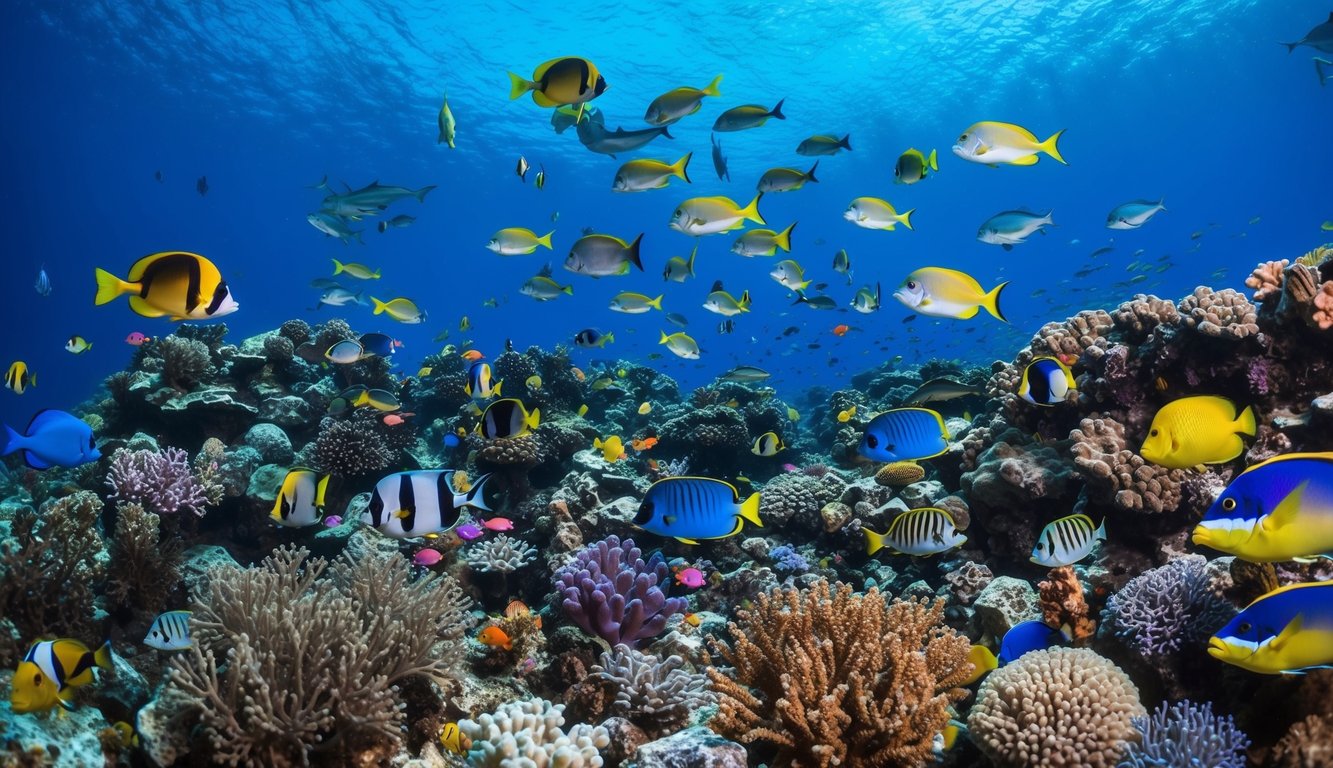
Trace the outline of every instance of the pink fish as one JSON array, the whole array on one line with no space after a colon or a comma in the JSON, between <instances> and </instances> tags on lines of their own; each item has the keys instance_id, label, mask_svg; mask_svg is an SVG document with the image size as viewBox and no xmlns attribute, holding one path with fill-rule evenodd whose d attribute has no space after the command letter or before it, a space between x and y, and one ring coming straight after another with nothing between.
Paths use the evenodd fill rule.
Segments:
<instances>
[{"instance_id":1,"label":"pink fish","mask_svg":"<svg viewBox=\"0 0 1333 768\"><path fill-rule=\"evenodd\" d=\"M431 566L437 564L442 560L443 556L438 550L428 548L417 551L413 558L414 563L421 566Z\"/></svg>"},{"instance_id":2,"label":"pink fish","mask_svg":"<svg viewBox=\"0 0 1333 768\"><path fill-rule=\"evenodd\" d=\"M704 586L706 582L704 575L699 569L692 567L687 567L676 571L675 576L676 581L683 586L692 589L697 589Z\"/></svg>"},{"instance_id":3,"label":"pink fish","mask_svg":"<svg viewBox=\"0 0 1333 768\"><path fill-rule=\"evenodd\" d=\"M392 413L386 414L383 418L383 422L389 426L397 426L406 423L407 418L414 416L416 414L409 412L402 413Z\"/></svg>"},{"instance_id":4,"label":"pink fish","mask_svg":"<svg viewBox=\"0 0 1333 768\"><path fill-rule=\"evenodd\" d=\"M782 465L782 469L787 472L795 472L799 471L799 467L793 464L789 463L785 463Z\"/></svg>"},{"instance_id":5,"label":"pink fish","mask_svg":"<svg viewBox=\"0 0 1333 768\"><path fill-rule=\"evenodd\" d=\"M482 522L482 526L488 530L500 532L513 530L513 522L507 518L497 517Z\"/></svg>"},{"instance_id":6,"label":"pink fish","mask_svg":"<svg viewBox=\"0 0 1333 768\"><path fill-rule=\"evenodd\" d=\"M483 535L483 531L475 525L469 524L462 524L453 530L459 538L465 541L470 541L478 538Z\"/></svg>"},{"instance_id":7,"label":"pink fish","mask_svg":"<svg viewBox=\"0 0 1333 768\"><path fill-rule=\"evenodd\" d=\"M126 337L125 342L133 346L140 346L152 340L152 339L141 332L136 331L131 333Z\"/></svg>"},{"instance_id":8,"label":"pink fish","mask_svg":"<svg viewBox=\"0 0 1333 768\"><path fill-rule=\"evenodd\" d=\"M328 527L336 527L342 524L342 517L338 515L331 515L324 518L324 524Z\"/></svg>"}]
</instances>

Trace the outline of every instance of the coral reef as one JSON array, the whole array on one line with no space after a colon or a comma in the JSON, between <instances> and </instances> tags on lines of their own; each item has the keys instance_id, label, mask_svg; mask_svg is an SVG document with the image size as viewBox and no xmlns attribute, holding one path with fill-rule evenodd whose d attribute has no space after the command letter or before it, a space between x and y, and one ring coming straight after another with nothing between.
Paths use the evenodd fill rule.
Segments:
<instances>
[{"instance_id":1,"label":"coral reef","mask_svg":"<svg viewBox=\"0 0 1333 768\"><path fill-rule=\"evenodd\" d=\"M205 515L210 502L220 491L212 489L208 477L201 477L190 464L187 453L179 449L168 447L159 451L118 449L112 456L106 484L113 489L111 497L121 502L136 503L159 515L167 515L187 511L201 517Z\"/></svg>"},{"instance_id":2,"label":"coral reef","mask_svg":"<svg viewBox=\"0 0 1333 768\"><path fill-rule=\"evenodd\" d=\"M467 549L464 556L468 564L474 571L498 573L512 573L534 559L537 554L537 549L518 539L512 538L504 534L499 534L495 538L475 543Z\"/></svg>"},{"instance_id":3,"label":"coral reef","mask_svg":"<svg viewBox=\"0 0 1333 768\"><path fill-rule=\"evenodd\" d=\"M1132 723L1140 738L1128 740L1120 768L1193 768L1200 765L1215 768L1246 768L1245 752L1250 740L1236 726L1232 718L1214 715L1211 704L1198 705L1187 700L1168 705L1164 702L1150 716L1135 716Z\"/></svg>"},{"instance_id":4,"label":"coral reef","mask_svg":"<svg viewBox=\"0 0 1333 768\"><path fill-rule=\"evenodd\" d=\"M631 539L622 540L613 535L582 550L554 574L554 586L563 598L562 604L565 614L585 631L604 640L610 645L637 645L663 632L670 617L685 610L685 599L667 597L665 590L669 580L669 570L661 553L654 553L646 562Z\"/></svg>"},{"instance_id":5,"label":"coral reef","mask_svg":"<svg viewBox=\"0 0 1333 768\"><path fill-rule=\"evenodd\" d=\"M689 671L683 658L675 654L661 659L622 644L602 654L599 663L592 668L592 673L612 691L614 697L608 709L613 715L626 718L652 736L668 735L686 726L700 707L711 702L713 698L704 674Z\"/></svg>"},{"instance_id":6,"label":"coral reef","mask_svg":"<svg viewBox=\"0 0 1333 768\"><path fill-rule=\"evenodd\" d=\"M526 701L509 702L493 712L481 714L476 720L466 719L459 722L459 730L471 743L468 758L469 763L480 768L504 768L511 765L530 765L536 768L600 768L604 762L598 751L610 745L610 736L605 728L579 724L564 731L564 705L554 705L544 699L531 699Z\"/></svg>"},{"instance_id":7,"label":"coral reef","mask_svg":"<svg viewBox=\"0 0 1333 768\"><path fill-rule=\"evenodd\" d=\"M178 585L183 554L180 539L171 533L163 536L163 518L137 503L123 502L116 506L117 519L111 540L107 573L107 596L114 604L154 613L161 611Z\"/></svg>"}]
</instances>

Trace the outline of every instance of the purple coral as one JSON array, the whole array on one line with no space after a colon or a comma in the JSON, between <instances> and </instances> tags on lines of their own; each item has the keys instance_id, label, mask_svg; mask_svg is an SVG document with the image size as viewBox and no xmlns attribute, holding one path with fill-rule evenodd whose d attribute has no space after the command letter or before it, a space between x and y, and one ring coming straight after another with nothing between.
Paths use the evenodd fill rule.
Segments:
<instances>
[{"instance_id":1,"label":"purple coral","mask_svg":"<svg viewBox=\"0 0 1333 768\"><path fill-rule=\"evenodd\" d=\"M808 560L795 549L787 545L780 545L770 550L769 556L773 563L773 568L780 573L789 573L795 575L807 572L811 568Z\"/></svg>"},{"instance_id":2,"label":"purple coral","mask_svg":"<svg viewBox=\"0 0 1333 768\"><path fill-rule=\"evenodd\" d=\"M185 451L170 446L160 451L118 449L112 457L110 469L106 482L113 490L111 497L120 501L138 503L156 514L173 514L185 509L202 518L208 502L208 487L194 473Z\"/></svg>"},{"instance_id":3,"label":"purple coral","mask_svg":"<svg viewBox=\"0 0 1333 768\"><path fill-rule=\"evenodd\" d=\"M1248 361L1247 372L1247 379L1252 392L1259 395L1269 394L1269 361L1267 357L1257 356Z\"/></svg>"},{"instance_id":4,"label":"purple coral","mask_svg":"<svg viewBox=\"0 0 1333 768\"><path fill-rule=\"evenodd\" d=\"M1208 766L1212 768L1244 768L1249 739L1236 725L1231 717L1215 715L1209 702L1201 705L1185 700L1168 705L1165 701L1150 716L1133 717L1132 722L1142 739L1126 741L1126 752L1120 764L1121 768L1189 768L1193 766Z\"/></svg>"},{"instance_id":5,"label":"purple coral","mask_svg":"<svg viewBox=\"0 0 1333 768\"><path fill-rule=\"evenodd\" d=\"M645 562L633 541L613 535L578 552L574 559L558 570L554 576L554 585L563 597L563 605L566 615L587 632L601 637L612 646L619 644L636 645L661 633L670 617L685 610L688 602L682 598L668 598L663 588L670 576L669 567L660 553L655 553Z\"/></svg>"},{"instance_id":6,"label":"purple coral","mask_svg":"<svg viewBox=\"0 0 1333 768\"><path fill-rule=\"evenodd\" d=\"M1198 645L1213 632L1225 625L1236 613L1235 607L1213 591L1204 557L1197 555L1187 555L1135 577L1109 599L1103 612L1104 628L1112 633L1124 644L1150 661L1157 662L1183 648Z\"/></svg>"}]
</instances>

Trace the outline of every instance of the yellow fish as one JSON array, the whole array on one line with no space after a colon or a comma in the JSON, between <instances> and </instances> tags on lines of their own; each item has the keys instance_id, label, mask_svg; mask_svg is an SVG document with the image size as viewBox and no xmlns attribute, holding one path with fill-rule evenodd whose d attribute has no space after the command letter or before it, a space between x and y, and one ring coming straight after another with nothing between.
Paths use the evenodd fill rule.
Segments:
<instances>
[{"instance_id":1,"label":"yellow fish","mask_svg":"<svg viewBox=\"0 0 1333 768\"><path fill-rule=\"evenodd\" d=\"M838 422L843 423L847 423L856 413L857 407L854 405L849 408L838 413L837 418Z\"/></svg>"},{"instance_id":2,"label":"yellow fish","mask_svg":"<svg viewBox=\"0 0 1333 768\"><path fill-rule=\"evenodd\" d=\"M29 386L36 386L36 375L30 372L26 364L21 361L15 361L8 369L5 379L5 386L21 396Z\"/></svg>"},{"instance_id":3,"label":"yellow fish","mask_svg":"<svg viewBox=\"0 0 1333 768\"><path fill-rule=\"evenodd\" d=\"M974 277L956 270L934 267L925 267L910 273L893 295L901 303L910 310L932 317L945 317L957 319L971 319L982 308L1001 321L1008 322L999 308L1000 293L1009 282L1002 282L990 291L985 291Z\"/></svg>"},{"instance_id":4,"label":"yellow fish","mask_svg":"<svg viewBox=\"0 0 1333 768\"><path fill-rule=\"evenodd\" d=\"M433 368L429 366L422 366L419 370L417 374L418 378L423 378L428 376L433 372Z\"/></svg>"},{"instance_id":5,"label":"yellow fish","mask_svg":"<svg viewBox=\"0 0 1333 768\"><path fill-rule=\"evenodd\" d=\"M607 462L613 463L625 457L623 442L619 436L610 436L605 441L595 437L593 444L594 448L601 450L604 458Z\"/></svg>"},{"instance_id":6,"label":"yellow fish","mask_svg":"<svg viewBox=\"0 0 1333 768\"><path fill-rule=\"evenodd\" d=\"M582 404L577 411L577 415L582 418L585 417L589 409L587 404Z\"/></svg>"},{"instance_id":7,"label":"yellow fish","mask_svg":"<svg viewBox=\"0 0 1333 768\"><path fill-rule=\"evenodd\" d=\"M968 660L973 666L973 673L961 684L965 686L971 685L999 666L998 659L990 649L982 645L972 645L968 655Z\"/></svg>"},{"instance_id":8,"label":"yellow fish","mask_svg":"<svg viewBox=\"0 0 1333 768\"><path fill-rule=\"evenodd\" d=\"M470 329L471 325L469 317L465 315L460 319L459 326L459 331L466 331Z\"/></svg>"},{"instance_id":9,"label":"yellow fish","mask_svg":"<svg viewBox=\"0 0 1333 768\"><path fill-rule=\"evenodd\" d=\"M638 407L637 411L639 415L646 415L652 412L652 406L650 402L645 401Z\"/></svg>"},{"instance_id":10,"label":"yellow fish","mask_svg":"<svg viewBox=\"0 0 1333 768\"><path fill-rule=\"evenodd\" d=\"M787 416L791 421L796 422L800 420L800 415L798 411L792 407L787 407Z\"/></svg>"},{"instance_id":11,"label":"yellow fish","mask_svg":"<svg viewBox=\"0 0 1333 768\"><path fill-rule=\"evenodd\" d=\"M670 227L684 234L696 237L704 235L721 233L744 227L744 222L748 220L761 225L767 225L759 211L758 205L761 195L757 195L748 205L742 207L729 198L721 196L692 198L685 201L674 211L669 222Z\"/></svg>"},{"instance_id":12,"label":"yellow fish","mask_svg":"<svg viewBox=\"0 0 1333 768\"><path fill-rule=\"evenodd\" d=\"M468 751L463 744L464 738L456 722L450 722L445 725L440 735L440 741L445 750L452 753L462 755Z\"/></svg>"},{"instance_id":13,"label":"yellow fish","mask_svg":"<svg viewBox=\"0 0 1333 768\"><path fill-rule=\"evenodd\" d=\"M12 681L11 702L13 711L17 713L44 712L58 706L71 710L74 689L94 682L94 668L112 669L113 665L109 640L94 651L74 639L56 639L34 642L17 668Z\"/></svg>"},{"instance_id":14,"label":"yellow fish","mask_svg":"<svg viewBox=\"0 0 1333 768\"><path fill-rule=\"evenodd\" d=\"M563 57L550 60L535 68L531 81L512 73L508 73L511 82L510 99L515 100L531 90L534 103L544 108L558 107L564 105L579 105L578 121L582 119L583 104L601 95L609 87L593 62L581 57Z\"/></svg>"},{"instance_id":15,"label":"yellow fish","mask_svg":"<svg viewBox=\"0 0 1333 768\"><path fill-rule=\"evenodd\" d=\"M1058 131L1044 141L1039 140L1031 131L1015 124L992 121L983 121L970 126L959 138L953 149L956 156L972 162L991 165L1005 164L1027 166L1037 164L1039 154L1044 153L1063 164L1067 164L1058 150L1057 143L1064 130Z\"/></svg>"},{"instance_id":16,"label":"yellow fish","mask_svg":"<svg viewBox=\"0 0 1333 768\"><path fill-rule=\"evenodd\" d=\"M540 390L543 383L541 377L534 374L526 379L525 383L528 388L532 390Z\"/></svg>"},{"instance_id":17,"label":"yellow fish","mask_svg":"<svg viewBox=\"0 0 1333 768\"><path fill-rule=\"evenodd\" d=\"M345 273L350 276L362 280L377 279L381 278L381 269L372 269L365 265L357 263L343 263L336 259L331 259L335 267L333 275L337 275Z\"/></svg>"},{"instance_id":18,"label":"yellow fish","mask_svg":"<svg viewBox=\"0 0 1333 768\"><path fill-rule=\"evenodd\" d=\"M129 303L131 310L144 317L168 317L176 321L189 319L202 320L219 317L235 312L239 306L215 265L202 255L186 252L161 252L144 257L132 265L125 281L102 269L95 270L98 289L94 300L97 305L105 304L125 294L130 294Z\"/></svg>"},{"instance_id":19,"label":"yellow fish","mask_svg":"<svg viewBox=\"0 0 1333 768\"><path fill-rule=\"evenodd\" d=\"M1248 406L1241 411L1230 399L1214 396L1195 396L1175 400L1159 409L1153 420L1140 452L1145 459L1161 466L1182 469L1208 464L1226 463L1240 456L1246 449L1245 437L1254 437L1257 427L1254 409Z\"/></svg>"},{"instance_id":20,"label":"yellow fish","mask_svg":"<svg viewBox=\"0 0 1333 768\"><path fill-rule=\"evenodd\" d=\"M426 314L410 299L399 297L386 302L372 297L374 306L373 315L386 313L396 321L407 324L419 324L425 322Z\"/></svg>"}]
</instances>

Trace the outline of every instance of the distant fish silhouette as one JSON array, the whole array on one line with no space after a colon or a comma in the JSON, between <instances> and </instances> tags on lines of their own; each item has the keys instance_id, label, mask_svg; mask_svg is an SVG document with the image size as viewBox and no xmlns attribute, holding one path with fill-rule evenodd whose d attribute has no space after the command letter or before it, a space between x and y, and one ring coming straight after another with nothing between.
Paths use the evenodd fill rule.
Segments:
<instances>
[{"instance_id":1,"label":"distant fish silhouette","mask_svg":"<svg viewBox=\"0 0 1333 768\"><path fill-rule=\"evenodd\" d=\"M199 194L203 196L207 194L209 190L209 185L206 176L200 176L196 183L196 188Z\"/></svg>"},{"instance_id":2,"label":"distant fish silhouette","mask_svg":"<svg viewBox=\"0 0 1333 768\"><path fill-rule=\"evenodd\" d=\"M157 182L161 183L165 180L162 172L160 169L155 171L154 177Z\"/></svg>"}]
</instances>

